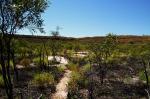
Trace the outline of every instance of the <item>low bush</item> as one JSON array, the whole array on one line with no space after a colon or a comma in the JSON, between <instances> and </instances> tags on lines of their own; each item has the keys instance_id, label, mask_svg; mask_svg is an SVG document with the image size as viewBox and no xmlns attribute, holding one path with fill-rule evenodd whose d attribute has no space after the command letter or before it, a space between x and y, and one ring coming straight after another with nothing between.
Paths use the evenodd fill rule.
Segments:
<instances>
[{"instance_id":1,"label":"low bush","mask_svg":"<svg viewBox=\"0 0 150 99\"><path fill-rule=\"evenodd\" d=\"M78 84L78 85L81 89L81 85L82 87L86 85L87 85L87 78L86 80L85 75L84 77L81 73L77 72L72 72L72 76L70 77L72 77L70 83L68 84L74 83L72 84L77 83L74 85Z\"/></svg>"},{"instance_id":2,"label":"low bush","mask_svg":"<svg viewBox=\"0 0 150 99\"><path fill-rule=\"evenodd\" d=\"M74 72L76 71L72 72L72 77L71 75L72 79L73 80L77 81L80 80L81 76L82 75L78 72Z\"/></svg>"},{"instance_id":3,"label":"low bush","mask_svg":"<svg viewBox=\"0 0 150 99\"><path fill-rule=\"evenodd\" d=\"M72 72L71 80L68 85L69 91L68 95L68 99L83 99L83 98L80 92L80 89L83 89L87 87L88 82L84 76L78 72Z\"/></svg>"},{"instance_id":4,"label":"low bush","mask_svg":"<svg viewBox=\"0 0 150 99\"><path fill-rule=\"evenodd\" d=\"M60 67L57 67L59 72L61 73L65 71L65 67L64 69L61 65Z\"/></svg>"},{"instance_id":5,"label":"low bush","mask_svg":"<svg viewBox=\"0 0 150 99\"><path fill-rule=\"evenodd\" d=\"M33 61L35 64L39 65L40 61L40 58L34 58Z\"/></svg>"},{"instance_id":6,"label":"low bush","mask_svg":"<svg viewBox=\"0 0 150 99\"><path fill-rule=\"evenodd\" d=\"M62 67L50 66L49 67L49 72L51 72L51 73L54 77L55 82L59 82L59 80L63 77L64 73L64 69Z\"/></svg>"},{"instance_id":7,"label":"low bush","mask_svg":"<svg viewBox=\"0 0 150 99\"><path fill-rule=\"evenodd\" d=\"M78 64L69 63L67 66L68 69L72 71L78 72L79 71L79 67Z\"/></svg>"},{"instance_id":8,"label":"low bush","mask_svg":"<svg viewBox=\"0 0 150 99\"><path fill-rule=\"evenodd\" d=\"M35 64L40 65L40 58L38 57L39 58L34 58L33 61ZM44 60L44 64L47 65L48 65L48 59L45 58ZM43 61L42 59L41 62Z\"/></svg>"},{"instance_id":9,"label":"low bush","mask_svg":"<svg viewBox=\"0 0 150 99\"><path fill-rule=\"evenodd\" d=\"M71 78L72 76L71 80L68 85L69 90L68 95L68 99L73 99L71 98L76 99L80 98L80 96L78 92L79 92L79 88L78 81L80 78L80 74L76 72L72 72L72 74Z\"/></svg>"},{"instance_id":10,"label":"low bush","mask_svg":"<svg viewBox=\"0 0 150 99\"><path fill-rule=\"evenodd\" d=\"M50 73L42 72L44 73L39 73L34 75L33 82L35 84L40 87L46 87L50 85L53 85L55 81L54 82L54 78L52 74Z\"/></svg>"},{"instance_id":11,"label":"low bush","mask_svg":"<svg viewBox=\"0 0 150 99\"><path fill-rule=\"evenodd\" d=\"M90 64L87 64L83 66L80 70L81 73L83 74L90 71L91 67Z\"/></svg>"}]
</instances>

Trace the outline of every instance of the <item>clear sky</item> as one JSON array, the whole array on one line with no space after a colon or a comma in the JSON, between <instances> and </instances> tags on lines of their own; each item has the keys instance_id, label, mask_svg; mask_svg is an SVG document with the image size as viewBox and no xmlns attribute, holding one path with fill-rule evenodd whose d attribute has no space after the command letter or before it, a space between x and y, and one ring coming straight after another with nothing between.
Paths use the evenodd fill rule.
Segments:
<instances>
[{"instance_id":1,"label":"clear sky","mask_svg":"<svg viewBox=\"0 0 150 99\"><path fill-rule=\"evenodd\" d=\"M47 35L49 35L51 31L55 30L56 26L59 26L64 28L60 30L60 35L65 36L77 37L94 36L103 36L110 32L120 35L141 35L145 34L146 35L150 35L150 0L51 0L51 3L43 15L45 31L46 31ZM24 30L20 33L29 34L29 31Z\"/></svg>"}]
</instances>

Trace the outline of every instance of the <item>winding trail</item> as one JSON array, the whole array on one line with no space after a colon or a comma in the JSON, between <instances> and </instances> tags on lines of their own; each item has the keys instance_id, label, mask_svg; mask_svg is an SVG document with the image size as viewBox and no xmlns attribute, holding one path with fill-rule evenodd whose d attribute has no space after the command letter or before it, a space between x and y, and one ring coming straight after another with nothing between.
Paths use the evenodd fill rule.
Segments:
<instances>
[{"instance_id":1,"label":"winding trail","mask_svg":"<svg viewBox=\"0 0 150 99\"><path fill-rule=\"evenodd\" d=\"M73 71L68 70L65 65L69 64L68 63L68 60L66 58L59 56L55 56L56 60L56 61L60 62L61 65L60 66L65 69L66 69L64 75L61 79L60 81L56 86L56 92L53 94L52 95L50 99L67 99L68 91L68 84L71 78L71 72ZM48 59L49 60L53 60L54 57L53 56L49 56Z\"/></svg>"},{"instance_id":2,"label":"winding trail","mask_svg":"<svg viewBox=\"0 0 150 99\"><path fill-rule=\"evenodd\" d=\"M56 93L53 94L51 98L52 99L67 99L68 91L68 82L70 81L71 77L71 72L73 72L69 70L65 70L65 73L63 77L57 85L56 88Z\"/></svg>"}]
</instances>

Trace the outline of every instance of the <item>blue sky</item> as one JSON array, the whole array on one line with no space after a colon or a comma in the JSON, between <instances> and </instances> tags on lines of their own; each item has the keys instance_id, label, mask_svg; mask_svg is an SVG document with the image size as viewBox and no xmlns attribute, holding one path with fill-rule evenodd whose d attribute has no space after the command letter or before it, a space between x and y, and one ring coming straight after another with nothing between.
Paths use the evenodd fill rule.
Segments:
<instances>
[{"instance_id":1,"label":"blue sky","mask_svg":"<svg viewBox=\"0 0 150 99\"><path fill-rule=\"evenodd\" d=\"M47 34L45 35L49 35L51 31L55 30L56 26L59 26L64 28L60 30L60 35L65 36L77 37L94 36L103 36L111 32L115 34L122 35L141 35L145 34L146 35L150 35L150 0L51 0L51 3L45 12L42 16L44 20L44 27ZM25 30L24 30L19 33L29 34L29 31Z\"/></svg>"}]
</instances>

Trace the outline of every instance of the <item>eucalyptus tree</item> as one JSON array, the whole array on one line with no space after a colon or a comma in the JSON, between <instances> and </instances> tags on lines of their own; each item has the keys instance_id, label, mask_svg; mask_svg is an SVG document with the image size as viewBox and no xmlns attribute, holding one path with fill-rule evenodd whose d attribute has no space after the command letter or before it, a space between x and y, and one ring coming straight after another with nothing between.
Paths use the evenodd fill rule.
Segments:
<instances>
[{"instance_id":1,"label":"eucalyptus tree","mask_svg":"<svg viewBox=\"0 0 150 99\"><path fill-rule=\"evenodd\" d=\"M104 69L103 71L104 65L103 67L104 63L104 52L102 44L96 44L98 43L92 45L91 44L90 49L92 53L90 54L92 54L92 58L90 58L90 64L94 66L90 66L93 67L94 67L97 72L98 70L99 75L100 73L100 78L101 84L103 84L104 74Z\"/></svg>"},{"instance_id":2,"label":"eucalyptus tree","mask_svg":"<svg viewBox=\"0 0 150 99\"><path fill-rule=\"evenodd\" d=\"M98 44L100 43L96 43L92 45L90 45L89 49L90 47L90 49L93 53L95 57L97 62L104 60L107 60L109 56L111 56L117 45L118 40L117 42L117 36L113 34L109 33L102 42L103 43Z\"/></svg>"},{"instance_id":3,"label":"eucalyptus tree","mask_svg":"<svg viewBox=\"0 0 150 99\"><path fill-rule=\"evenodd\" d=\"M48 1L46 0L0 0L0 63L2 68L2 72L3 78L5 85L6 93L9 99L12 99L13 97L13 85L11 80L10 67L10 62L12 59L13 61L14 51L10 51L13 49L13 45L14 45L12 41L14 37L14 35L18 30L29 27L35 27L39 28L40 31L44 31L39 27L42 27L43 19L42 21L41 15L45 10L48 4Z\"/></svg>"},{"instance_id":4,"label":"eucalyptus tree","mask_svg":"<svg viewBox=\"0 0 150 99\"><path fill-rule=\"evenodd\" d=\"M102 42L103 43L98 44L100 43L96 43L92 45L90 45L90 49L93 54L94 62L98 67L99 73L100 71L101 84L103 84L104 74L105 74L105 70L104 68L106 67L108 59L108 57L110 57L115 49L117 45L117 36L110 33L109 33Z\"/></svg>"},{"instance_id":5,"label":"eucalyptus tree","mask_svg":"<svg viewBox=\"0 0 150 99\"><path fill-rule=\"evenodd\" d=\"M101 73L101 83L103 84L104 75L107 70L105 70L105 69L107 65L108 59L113 53L113 52L117 46L118 40L117 41L117 36L111 33L107 34L107 35L102 43L101 48L102 58L102 62L104 66L103 67L105 68L102 68Z\"/></svg>"},{"instance_id":6,"label":"eucalyptus tree","mask_svg":"<svg viewBox=\"0 0 150 99\"><path fill-rule=\"evenodd\" d=\"M107 35L105 39L102 43L102 51L103 49L102 53L103 51L103 56L104 60L107 60L109 56L111 56L117 45L118 39L117 41L117 36L111 33L107 34Z\"/></svg>"}]
</instances>

